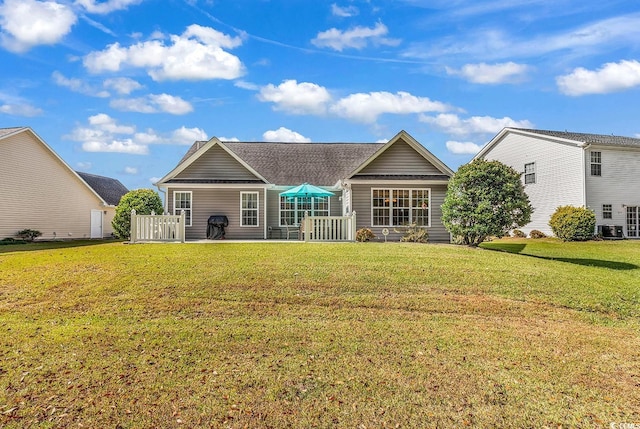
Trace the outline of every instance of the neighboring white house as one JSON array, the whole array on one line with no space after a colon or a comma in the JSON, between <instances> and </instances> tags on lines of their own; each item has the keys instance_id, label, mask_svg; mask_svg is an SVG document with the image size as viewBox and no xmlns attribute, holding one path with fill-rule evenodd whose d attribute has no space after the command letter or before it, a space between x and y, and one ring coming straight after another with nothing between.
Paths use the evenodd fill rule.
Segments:
<instances>
[{"instance_id":1,"label":"neighboring white house","mask_svg":"<svg viewBox=\"0 0 640 429\"><path fill-rule=\"evenodd\" d=\"M595 212L597 226L620 226L626 238L640 238L640 139L618 136L528 129L505 128L490 141L473 159L499 160L522 173L522 179L534 210L531 222L522 229L526 233L536 229L551 235L552 231L548 224L550 217L558 207L567 205L587 207Z\"/></svg>"},{"instance_id":2,"label":"neighboring white house","mask_svg":"<svg viewBox=\"0 0 640 429\"><path fill-rule=\"evenodd\" d=\"M24 229L33 229L42 232L41 239L98 238L109 237L113 233L111 222L115 213L115 207L127 190L119 181L107 177L75 172L29 127L0 129L0 239L7 237L14 237L17 232Z\"/></svg>"}]
</instances>

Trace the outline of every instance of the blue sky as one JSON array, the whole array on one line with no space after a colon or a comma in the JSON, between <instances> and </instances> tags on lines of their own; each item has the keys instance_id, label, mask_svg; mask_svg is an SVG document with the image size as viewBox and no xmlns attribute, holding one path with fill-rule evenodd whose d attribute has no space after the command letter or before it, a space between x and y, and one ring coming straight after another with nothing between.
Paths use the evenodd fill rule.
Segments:
<instances>
[{"instance_id":1,"label":"blue sky","mask_svg":"<svg viewBox=\"0 0 640 429\"><path fill-rule=\"evenodd\" d=\"M130 188L151 187L153 181L169 172L195 140L220 139L247 141L384 142L404 129L453 169L469 161L480 148L505 126L636 136L640 136L640 6L636 1L498 0L398 0L394 1L222 0L3 0L0 4L0 127L29 126L74 169L117 178Z\"/></svg>"}]
</instances>

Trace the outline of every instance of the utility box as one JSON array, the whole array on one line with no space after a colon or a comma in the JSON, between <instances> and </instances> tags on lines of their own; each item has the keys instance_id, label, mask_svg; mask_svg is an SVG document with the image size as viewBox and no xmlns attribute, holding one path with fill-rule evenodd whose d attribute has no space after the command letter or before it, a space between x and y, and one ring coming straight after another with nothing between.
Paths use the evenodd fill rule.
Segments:
<instances>
[{"instance_id":1,"label":"utility box","mask_svg":"<svg viewBox=\"0 0 640 429\"><path fill-rule=\"evenodd\" d=\"M598 225L598 234L604 239L624 239L623 231L623 227L619 225Z\"/></svg>"}]
</instances>

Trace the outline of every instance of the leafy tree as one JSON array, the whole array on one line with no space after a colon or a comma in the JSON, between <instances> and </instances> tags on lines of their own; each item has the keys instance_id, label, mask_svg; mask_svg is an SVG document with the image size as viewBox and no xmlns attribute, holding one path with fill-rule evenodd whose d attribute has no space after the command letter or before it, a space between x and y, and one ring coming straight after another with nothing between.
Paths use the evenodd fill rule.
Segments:
<instances>
[{"instance_id":1,"label":"leafy tree","mask_svg":"<svg viewBox=\"0 0 640 429\"><path fill-rule=\"evenodd\" d=\"M444 225L459 243L476 246L491 236L504 236L508 231L524 225L530 222L532 208L518 172L511 168L497 161L489 161L478 159L461 167L452 178L449 183L447 192L442 208Z\"/></svg>"},{"instance_id":2,"label":"leafy tree","mask_svg":"<svg viewBox=\"0 0 640 429\"><path fill-rule=\"evenodd\" d=\"M549 223L555 236L565 241L585 241L593 238L596 224L596 217L593 211L584 207L564 206L560 206L551 217Z\"/></svg>"},{"instance_id":3,"label":"leafy tree","mask_svg":"<svg viewBox=\"0 0 640 429\"><path fill-rule=\"evenodd\" d=\"M153 189L137 189L129 192L122 197L116 209L114 218L111 223L116 237L123 239L129 239L131 226L131 212L134 208L137 214L151 214L152 211L158 214L162 214L164 210L160 196Z\"/></svg>"}]
</instances>

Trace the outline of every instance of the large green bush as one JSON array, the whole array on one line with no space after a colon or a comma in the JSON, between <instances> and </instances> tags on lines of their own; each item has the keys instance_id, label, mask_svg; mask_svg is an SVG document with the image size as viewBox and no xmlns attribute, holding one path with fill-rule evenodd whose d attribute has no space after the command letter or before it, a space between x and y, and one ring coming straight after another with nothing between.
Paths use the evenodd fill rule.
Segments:
<instances>
[{"instance_id":1,"label":"large green bush","mask_svg":"<svg viewBox=\"0 0 640 429\"><path fill-rule=\"evenodd\" d=\"M157 192L151 189L137 189L129 192L122 197L116 209L114 218L112 224L115 236L122 239L129 239L131 226L131 212L134 208L137 214L147 215L153 212L157 214L162 214L164 209L161 199Z\"/></svg>"},{"instance_id":2,"label":"large green bush","mask_svg":"<svg viewBox=\"0 0 640 429\"><path fill-rule=\"evenodd\" d=\"M530 203L521 180L520 173L500 162L478 159L459 168L448 184L448 188L442 209L442 220L446 228L454 236L454 242L472 246L476 246L489 237L493 236L502 237L509 231L529 223L532 211Z\"/></svg>"},{"instance_id":3,"label":"large green bush","mask_svg":"<svg viewBox=\"0 0 640 429\"><path fill-rule=\"evenodd\" d=\"M555 236L565 241L583 241L592 239L594 236L596 221L595 213L587 208L570 206L560 206L551 217L549 224Z\"/></svg>"}]
</instances>

